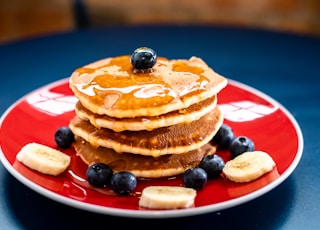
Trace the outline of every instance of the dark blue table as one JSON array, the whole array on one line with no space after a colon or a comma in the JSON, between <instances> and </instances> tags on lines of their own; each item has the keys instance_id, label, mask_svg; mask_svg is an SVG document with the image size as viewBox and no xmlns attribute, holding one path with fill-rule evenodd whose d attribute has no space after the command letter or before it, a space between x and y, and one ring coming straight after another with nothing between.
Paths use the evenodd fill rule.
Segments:
<instances>
[{"instance_id":1,"label":"dark blue table","mask_svg":"<svg viewBox=\"0 0 320 230\"><path fill-rule=\"evenodd\" d=\"M216 213L212 213L191 217L172 219L133 219L102 215L79 210L48 199L24 186L9 174L0 163L0 229L105 229L109 227L120 229L125 227L142 229L179 227L183 229L315 229L320 227L319 213L320 209L320 103L320 38L245 29L214 27L172 27L112 27L62 34L7 44L0 46L0 71L1 75L0 92L0 115L4 112L12 103L30 91L53 81L67 77L75 68L104 57L131 53L136 47L147 46L154 48L160 56L171 58L188 58L193 55L201 57L218 72L229 78L245 83L269 95L286 107L294 116L300 125L304 136L304 149L302 159L293 174L279 186L270 192L248 203Z\"/></svg>"}]
</instances>

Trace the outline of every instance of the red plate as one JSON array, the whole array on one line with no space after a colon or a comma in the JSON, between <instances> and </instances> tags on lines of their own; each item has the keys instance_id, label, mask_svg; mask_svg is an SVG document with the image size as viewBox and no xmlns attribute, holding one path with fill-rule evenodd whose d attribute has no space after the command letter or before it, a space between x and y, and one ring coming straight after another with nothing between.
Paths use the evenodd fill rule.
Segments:
<instances>
[{"instance_id":1,"label":"red plate","mask_svg":"<svg viewBox=\"0 0 320 230\"><path fill-rule=\"evenodd\" d=\"M78 208L99 213L130 217L157 218L186 216L222 210L241 204L256 198L276 187L288 177L296 167L301 158L303 146L303 137L299 126L291 114L277 102L268 96L246 85L230 80L228 86L219 93L218 102L225 118L224 122L232 127L236 135L246 135L254 141L256 150L261 150L269 153L273 158L277 166L273 171L250 183L239 184L231 182L222 177L215 179L210 179L203 190L198 191L194 207L186 209L174 210L149 210L143 209L138 206L139 197L143 188L150 185L182 185L182 177L148 180L138 180L138 186L130 196L118 196L108 189L90 189L85 179L85 174L87 167L76 155L72 147L64 152L72 157L71 165L67 171L58 177L44 175L29 169L16 160L16 154L26 143L35 142L57 148L54 139L54 134L57 128L68 124L71 118L75 115L74 110L76 99L69 87L67 78L38 89L25 96L15 103L3 115L1 119L0 145L1 143L0 159L7 170L22 183L39 193L56 201ZM218 151L225 161L229 160L229 152Z\"/></svg>"}]
</instances>

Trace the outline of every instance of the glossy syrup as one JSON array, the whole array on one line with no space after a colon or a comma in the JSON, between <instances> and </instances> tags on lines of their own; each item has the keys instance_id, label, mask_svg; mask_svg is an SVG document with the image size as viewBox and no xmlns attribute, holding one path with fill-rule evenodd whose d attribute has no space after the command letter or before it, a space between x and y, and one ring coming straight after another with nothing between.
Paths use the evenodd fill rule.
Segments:
<instances>
[{"instance_id":1,"label":"glossy syrup","mask_svg":"<svg viewBox=\"0 0 320 230\"><path fill-rule=\"evenodd\" d=\"M130 109L135 109L165 105L170 103L175 100L180 100L206 90L206 85L210 82L209 78L205 76L205 72L203 68L190 63L186 60L168 60L164 58L159 58L152 71L134 73L133 68L130 62L130 56L122 56L109 59L109 62L99 66L95 65L90 65L75 70L78 74L77 85L77 89L81 92L91 97L90 99L99 104L103 105L108 109L117 109L121 110Z\"/></svg>"}]
</instances>

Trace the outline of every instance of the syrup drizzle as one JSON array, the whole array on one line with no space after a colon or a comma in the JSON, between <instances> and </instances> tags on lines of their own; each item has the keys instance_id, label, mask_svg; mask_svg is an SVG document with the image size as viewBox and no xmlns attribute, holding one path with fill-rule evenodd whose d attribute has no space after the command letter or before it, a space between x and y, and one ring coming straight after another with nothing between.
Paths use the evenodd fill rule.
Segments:
<instances>
[{"instance_id":1,"label":"syrup drizzle","mask_svg":"<svg viewBox=\"0 0 320 230\"><path fill-rule=\"evenodd\" d=\"M103 65L90 65L77 69L78 76L77 89L81 92L91 97L94 101L104 105L107 109L137 109L143 107L161 106L170 103L175 100L183 100L183 98L200 92L206 90L206 85L211 81L206 76L205 70L201 67L192 64L185 60L174 60L170 61L164 58L159 58L156 64L151 72L143 72L135 73L130 62L130 56L119 56L121 57L110 58L108 63Z\"/></svg>"}]
</instances>

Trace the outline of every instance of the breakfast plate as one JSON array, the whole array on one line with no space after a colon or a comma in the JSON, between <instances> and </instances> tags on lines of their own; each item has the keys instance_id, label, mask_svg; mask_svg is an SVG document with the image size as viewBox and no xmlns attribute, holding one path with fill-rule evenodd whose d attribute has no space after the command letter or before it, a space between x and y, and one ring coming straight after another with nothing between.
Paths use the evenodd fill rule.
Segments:
<instances>
[{"instance_id":1,"label":"breakfast plate","mask_svg":"<svg viewBox=\"0 0 320 230\"><path fill-rule=\"evenodd\" d=\"M197 193L194 206L186 209L166 210L153 210L141 208L138 204L142 189L150 185L175 185L182 186L182 180L180 176L170 178L154 179L139 179L136 189L128 196L118 196L108 188L91 188L85 178L87 167L76 154L72 147L62 151L71 156L71 163L68 169L62 174L58 176L50 176L39 173L28 168L16 160L16 155L23 146L31 142L39 143L58 149L54 139L54 133L60 126L67 126L75 114L74 107L77 100L69 88L68 79L62 79L30 92L15 103L2 115L0 122L0 158L3 165L17 180L38 193L58 202L77 208L98 213L125 217L146 218L169 218L195 215L218 211L248 202L272 190L284 181L294 170L300 161L303 149L303 137L300 127L290 112L279 103L267 95L249 86L236 81L230 80L227 86L218 94L218 103L224 116L224 123L231 126L236 136L245 135L254 141L256 150L261 150L270 154L276 163L276 167L270 172L254 181L246 183L233 183L222 176L215 179L209 179L205 187ZM217 153L227 162L230 158L230 153L226 150L218 150Z\"/></svg>"}]
</instances>

